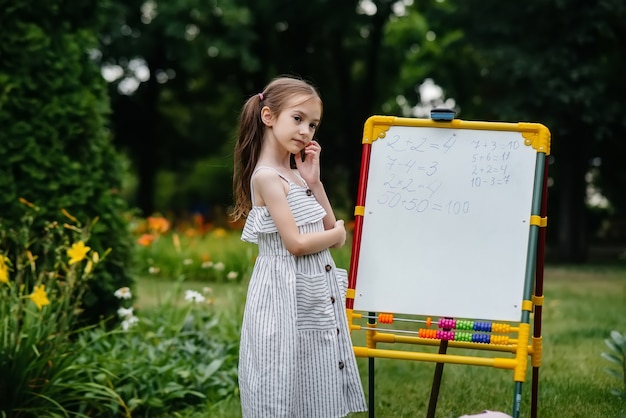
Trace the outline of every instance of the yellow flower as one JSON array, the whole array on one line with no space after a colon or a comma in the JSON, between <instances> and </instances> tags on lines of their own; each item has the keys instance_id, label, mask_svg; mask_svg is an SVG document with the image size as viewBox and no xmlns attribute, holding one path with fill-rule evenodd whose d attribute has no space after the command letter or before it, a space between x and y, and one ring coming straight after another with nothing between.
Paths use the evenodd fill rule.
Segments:
<instances>
[{"instance_id":1,"label":"yellow flower","mask_svg":"<svg viewBox=\"0 0 626 418\"><path fill-rule=\"evenodd\" d=\"M34 291L28 296L37 306L40 311L43 306L51 304L47 296L45 289L45 285L43 284L39 286L35 286Z\"/></svg>"},{"instance_id":2,"label":"yellow flower","mask_svg":"<svg viewBox=\"0 0 626 418\"><path fill-rule=\"evenodd\" d=\"M9 281L9 276L8 267L5 262L5 257L2 255L0 255L0 283L8 283Z\"/></svg>"},{"instance_id":3,"label":"yellow flower","mask_svg":"<svg viewBox=\"0 0 626 418\"><path fill-rule=\"evenodd\" d=\"M78 262L82 261L86 256L86 254L90 251L90 247L85 246L84 242L80 241L73 244L71 248L67 250L67 255L70 259L69 264L71 265Z\"/></svg>"},{"instance_id":4,"label":"yellow flower","mask_svg":"<svg viewBox=\"0 0 626 418\"><path fill-rule=\"evenodd\" d=\"M223 228L216 228L213 232L214 236L219 237L223 237L227 236L227 231Z\"/></svg>"},{"instance_id":5,"label":"yellow flower","mask_svg":"<svg viewBox=\"0 0 626 418\"><path fill-rule=\"evenodd\" d=\"M92 271L93 267L93 261L90 259L88 259L84 270L84 274L88 274Z\"/></svg>"}]
</instances>

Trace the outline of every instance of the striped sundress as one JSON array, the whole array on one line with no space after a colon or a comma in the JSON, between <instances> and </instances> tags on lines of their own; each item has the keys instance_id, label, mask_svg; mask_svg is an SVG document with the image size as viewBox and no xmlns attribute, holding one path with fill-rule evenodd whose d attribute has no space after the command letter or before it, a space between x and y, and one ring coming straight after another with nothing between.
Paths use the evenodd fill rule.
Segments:
<instances>
[{"instance_id":1,"label":"striped sundress","mask_svg":"<svg viewBox=\"0 0 626 418\"><path fill-rule=\"evenodd\" d=\"M346 416L349 412L366 411L366 404L348 329L345 313L345 295L347 287L347 271L336 267L329 250L302 256L295 256L288 252L266 207L252 206L243 230L242 240L258 244L258 255L249 284L240 340L239 380L243 418L314 417L329 418ZM281 175L290 185L287 199L300 232L304 234L324 230L322 218L327 214L307 187L293 183Z\"/></svg>"}]
</instances>

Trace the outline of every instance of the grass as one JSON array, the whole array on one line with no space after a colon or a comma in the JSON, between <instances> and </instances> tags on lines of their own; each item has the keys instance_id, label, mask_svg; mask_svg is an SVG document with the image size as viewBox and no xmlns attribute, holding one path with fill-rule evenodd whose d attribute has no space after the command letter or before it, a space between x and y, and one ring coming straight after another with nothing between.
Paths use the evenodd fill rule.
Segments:
<instances>
[{"instance_id":1,"label":"grass","mask_svg":"<svg viewBox=\"0 0 626 418\"><path fill-rule=\"evenodd\" d=\"M600 353L608 350L603 341L613 329L626 332L626 269L622 267L580 267L546 267L544 288L545 300L542 322L543 349L542 364L540 368L538 417L622 417L626 412L626 401L610 394L608 390L621 384L602 370L610 364L600 357ZM437 417L457 417L464 414L477 413L485 409L511 412L514 386L512 372L489 367L445 364L437 407ZM375 415L381 418L426 417L435 363L404 360L375 359ZM229 283L211 284L217 310L240 315L246 288L245 282L240 284ZM171 289L171 282L142 279L139 283L139 304L148 307L158 305L159 300ZM189 411L189 417L209 416L219 418L236 418L241 416L238 399L231 398L217 405L207 405L204 410ZM521 417L529 417L531 388L530 367L523 387ZM396 345L382 345L378 347L399 350L415 350L437 352L435 347ZM368 391L368 359L358 358L364 389ZM448 349L449 354L480 355L495 355L459 349ZM362 332L353 332L354 345L364 345ZM186 283L182 287L199 290L208 285L202 283ZM367 418L367 413L352 414L351 418Z\"/></svg>"}]
</instances>

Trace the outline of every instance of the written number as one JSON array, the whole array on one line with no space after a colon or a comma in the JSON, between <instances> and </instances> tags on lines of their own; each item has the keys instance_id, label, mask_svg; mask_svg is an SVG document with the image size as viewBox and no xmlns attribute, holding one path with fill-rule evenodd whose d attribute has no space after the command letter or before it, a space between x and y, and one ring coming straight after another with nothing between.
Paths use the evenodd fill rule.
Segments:
<instances>
[{"instance_id":1,"label":"written number","mask_svg":"<svg viewBox=\"0 0 626 418\"><path fill-rule=\"evenodd\" d=\"M459 202L461 201L449 201L447 205L447 210L448 214L452 214L457 215L462 213L466 214L469 213L470 203L469 201Z\"/></svg>"}]
</instances>

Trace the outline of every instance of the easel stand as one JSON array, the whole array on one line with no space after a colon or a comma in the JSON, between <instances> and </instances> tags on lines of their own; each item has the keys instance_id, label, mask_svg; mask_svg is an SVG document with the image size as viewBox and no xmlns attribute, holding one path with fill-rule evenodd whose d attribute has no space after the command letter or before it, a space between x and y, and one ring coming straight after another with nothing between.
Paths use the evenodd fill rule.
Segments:
<instances>
[{"instance_id":1,"label":"easel stand","mask_svg":"<svg viewBox=\"0 0 626 418\"><path fill-rule=\"evenodd\" d=\"M375 357L436 362L429 402L427 418L435 418L445 363L490 367L512 371L514 384L511 416L520 418L523 385L530 359L532 370L530 417L537 418L539 372L542 350L541 326L547 194L547 161L550 133L543 125L527 123L469 122L453 119L454 112L442 109L431 114L432 120L375 116L367 120L364 130L362 159L346 305L346 312L351 332L365 332L366 346L354 346L355 356L368 358L369 396L369 417L375 417ZM481 357L447 353L449 347L487 352ZM409 344L416 350L404 351L385 348L396 343ZM419 351L419 346L438 346L438 353ZM490 298L472 290L491 288ZM402 329L392 326L398 321L410 324ZM445 292L433 291L433 282L444 288ZM446 241L436 242L441 235Z\"/></svg>"},{"instance_id":2,"label":"easel stand","mask_svg":"<svg viewBox=\"0 0 626 418\"><path fill-rule=\"evenodd\" d=\"M439 394L444 367L444 363L437 363L435 369L428 407L427 418L434 418ZM441 340L439 346L439 354L444 355L447 353L448 344L448 340ZM444 329L447 331L450 331L449 327Z\"/></svg>"}]
</instances>

